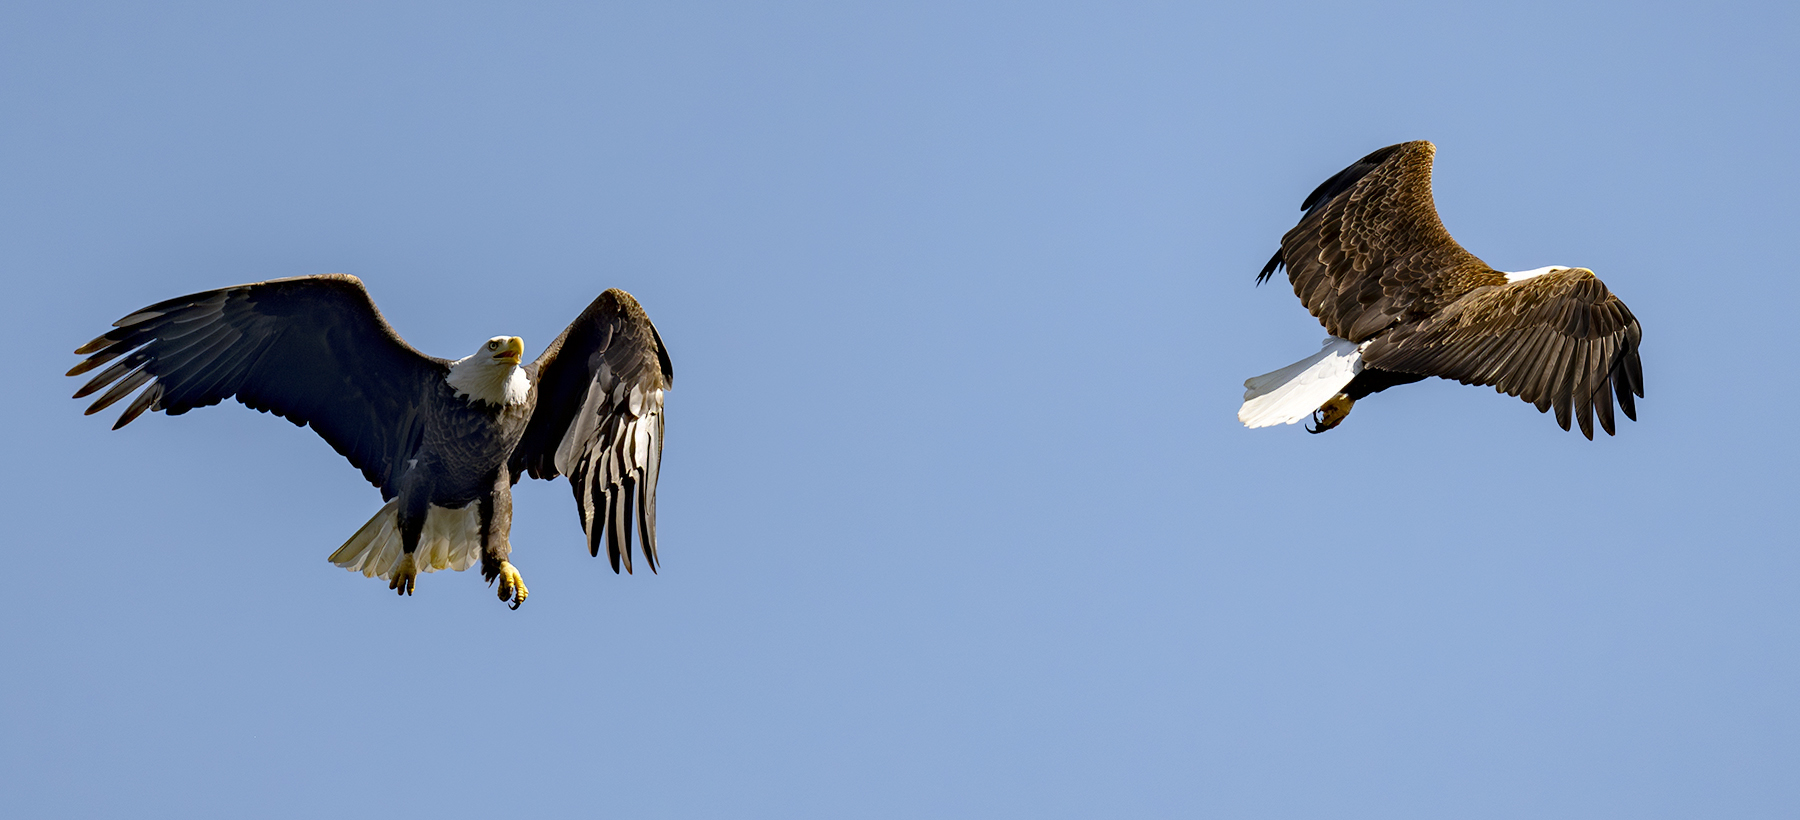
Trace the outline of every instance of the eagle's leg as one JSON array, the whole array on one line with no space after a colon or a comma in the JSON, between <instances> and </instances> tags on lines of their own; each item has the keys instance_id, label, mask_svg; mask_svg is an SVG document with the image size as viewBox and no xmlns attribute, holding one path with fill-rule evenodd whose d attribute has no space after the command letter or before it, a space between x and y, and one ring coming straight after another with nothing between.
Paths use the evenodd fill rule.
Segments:
<instances>
[{"instance_id":1,"label":"eagle's leg","mask_svg":"<svg viewBox=\"0 0 1800 820\"><path fill-rule=\"evenodd\" d=\"M1339 393L1315 411L1313 415L1314 426L1307 427L1308 432L1316 434L1331 430L1343 422L1355 404L1355 400L1344 393Z\"/></svg>"},{"instance_id":2,"label":"eagle's leg","mask_svg":"<svg viewBox=\"0 0 1800 820\"><path fill-rule=\"evenodd\" d=\"M510 474L503 467L491 494L477 501L481 532L483 577L492 585L498 580L497 597L515 611L524 603L529 593L519 572L507 559L510 554L509 536L511 519Z\"/></svg>"},{"instance_id":3,"label":"eagle's leg","mask_svg":"<svg viewBox=\"0 0 1800 820\"><path fill-rule=\"evenodd\" d=\"M425 503L409 503L404 498L396 514L402 539L402 557L390 576L390 589L403 596L410 596L415 588L418 572L414 554L420 540L429 508ZM416 507L420 508L415 511L411 508Z\"/></svg>"}]
</instances>

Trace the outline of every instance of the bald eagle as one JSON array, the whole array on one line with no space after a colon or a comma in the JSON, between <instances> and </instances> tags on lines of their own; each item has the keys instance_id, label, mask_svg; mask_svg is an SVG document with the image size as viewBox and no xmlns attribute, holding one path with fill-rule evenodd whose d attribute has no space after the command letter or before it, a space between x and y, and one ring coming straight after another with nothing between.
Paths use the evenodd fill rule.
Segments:
<instances>
[{"instance_id":1,"label":"bald eagle","mask_svg":"<svg viewBox=\"0 0 1800 820\"><path fill-rule=\"evenodd\" d=\"M1372 393L1434 376L1493 388L1534 404L1541 413L1554 408L1558 425L1569 431L1572 417L1591 441L1595 414L1608 435L1614 434L1613 397L1627 417L1635 420L1634 397L1644 396L1639 347L1642 330L1630 310L1587 268L1551 266L1520 272L1496 271L1454 242L1437 215L1430 186L1434 145L1417 140L1377 150L1323 182L1302 204L1303 216L1256 278L1259 285L1284 266L1297 296L1331 334L1318 354L1248 381L1239 420L1252 429L1314 417L1309 432L1320 433L1340 425L1356 401Z\"/></svg>"},{"instance_id":2,"label":"bald eagle","mask_svg":"<svg viewBox=\"0 0 1800 820\"><path fill-rule=\"evenodd\" d=\"M401 339L383 318L359 278L333 273L247 284L168 299L125 316L110 331L74 351L88 357L67 372L73 377L114 361L73 394L77 399L106 390L85 412L93 415L143 387L112 427L117 430L149 410L175 415L230 399L313 429L378 488L386 505L329 557L337 566L382 578L399 594L412 595L419 572L466 569L479 560L484 578L515 611L529 593L510 560L511 486L525 475L542 479L568 476L591 554L597 556L603 537L612 567L630 572L632 526L647 566L657 570L655 500L664 430L664 393L672 384L671 359L656 329L631 294L612 288L601 294L534 362L522 363L523 340L502 335L482 342L473 354L453 361L424 355Z\"/></svg>"}]
</instances>

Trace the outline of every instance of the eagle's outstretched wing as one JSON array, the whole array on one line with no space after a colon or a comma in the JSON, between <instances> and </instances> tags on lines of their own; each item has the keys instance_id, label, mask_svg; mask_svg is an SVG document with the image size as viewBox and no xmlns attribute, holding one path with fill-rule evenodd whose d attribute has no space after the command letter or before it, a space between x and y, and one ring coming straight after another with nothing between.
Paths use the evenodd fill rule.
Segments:
<instances>
[{"instance_id":1,"label":"eagle's outstretched wing","mask_svg":"<svg viewBox=\"0 0 1800 820\"><path fill-rule=\"evenodd\" d=\"M672 365L662 339L636 300L623 290L609 289L599 296L535 361L538 396L535 411L510 463L514 481L524 474L543 479L568 476L592 555L598 556L603 533L612 569L631 571L631 532L635 519L640 549L652 571L657 570L655 500L664 429L664 392L672 385Z\"/></svg>"},{"instance_id":2,"label":"eagle's outstretched wing","mask_svg":"<svg viewBox=\"0 0 1800 820\"><path fill-rule=\"evenodd\" d=\"M1635 420L1634 396L1643 397L1643 374L1638 349L1642 330L1630 310L1588 269L1561 269L1508 284L1478 287L1418 326L1401 326L1375 340L1364 353L1365 366L1452 379L1468 384L1489 386L1532 403L1542 412L1554 407L1558 424L1568 431L1572 412L1586 438L1593 439L1593 415L1597 413L1605 433L1614 434L1613 396L1627 417Z\"/></svg>"},{"instance_id":3,"label":"eagle's outstretched wing","mask_svg":"<svg viewBox=\"0 0 1800 820\"><path fill-rule=\"evenodd\" d=\"M1333 336L1361 343L1397 322L1421 319L1478 285L1504 282L1506 278L1453 241L1437 215L1431 191L1431 171L1435 148L1425 140L1385 147L1354 163L1319 186L1303 203L1304 217L1283 238L1279 249L1256 278L1260 284L1285 264L1296 295Z\"/></svg>"},{"instance_id":4,"label":"eagle's outstretched wing","mask_svg":"<svg viewBox=\"0 0 1800 820\"><path fill-rule=\"evenodd\" d=\"M109 387L85 412L96 413L143 387L113 427L118 430L146 411L177 415L230 398L259 411L271 412L301 426L309 425L390 499L403 461L416 447L424 425L420 409L432 385L447 374L448 361L426 356L403 341L382 317L360 281L351 275L334 274L273 280L203 292L159 302L120 319L110 331L74 351L89 356L67 373L74 377L117 359L74 394L78 399Z\"/></svg>"},{"instance_id":5,"label":"eagle's outstretched wing","mask_svg":"<svg viewBox=\"0 0 1800 820\"><path fill-rule=\"evenodd\" d=\"M1370 342L1360 361L1366 367L1490 386L1533 403L1543 412L1555 407L1557 422L1567 431L1573 417L1590 440L1596 412L1606 433L1614 433L1613 399L1629 418L1635 419L1634 396L1644 396L1638 347L1642 332L1634 316L1588 269L1564 268L1512 282L1456 243L1438 217L1430 190L1434 146L1419 140L1377 150L1328 179L1305 200L1303 220L1283 237L1280 249L1258 275L1259 284L1285 265L1297 296L1333 335L1356 343Z\"/></svg>"}]
</instances>

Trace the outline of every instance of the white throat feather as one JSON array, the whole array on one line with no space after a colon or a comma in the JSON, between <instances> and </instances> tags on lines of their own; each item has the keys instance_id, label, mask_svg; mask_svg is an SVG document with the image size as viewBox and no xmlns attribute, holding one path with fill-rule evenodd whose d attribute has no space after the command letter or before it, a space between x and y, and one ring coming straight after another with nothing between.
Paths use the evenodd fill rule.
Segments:
<instances>
[{"instance_id":1,"label":"white throat feather","mask_svg":"<svg viewBox=\"0 0 1800 820\"><path fill-rule=\"evenodd\" d=\"M529 380L521 366L503 362L496 362L480 353L453 362L445 379L459 398L485 402L499 406L523 404L527 399L529 390Z\"/></svg>"}]
</instances>

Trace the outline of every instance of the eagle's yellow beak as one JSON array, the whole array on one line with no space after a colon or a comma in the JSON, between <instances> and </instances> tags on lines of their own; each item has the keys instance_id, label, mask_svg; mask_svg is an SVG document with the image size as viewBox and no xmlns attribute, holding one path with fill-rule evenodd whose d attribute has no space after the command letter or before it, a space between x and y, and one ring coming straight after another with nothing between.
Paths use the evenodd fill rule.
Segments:
<instances>
[{"instance_id":1,"label":"eagle's yellow beak","mask_svg":"<svg viewBox=\"0 0 1800 820\"><path fill-rule=\"evenodd\" d=\"M507 361L515 365L520 362L524 351L523 339L519 337L508 337L498 351L493 354L494 359Z\"/></svg>"}]
</instances>

